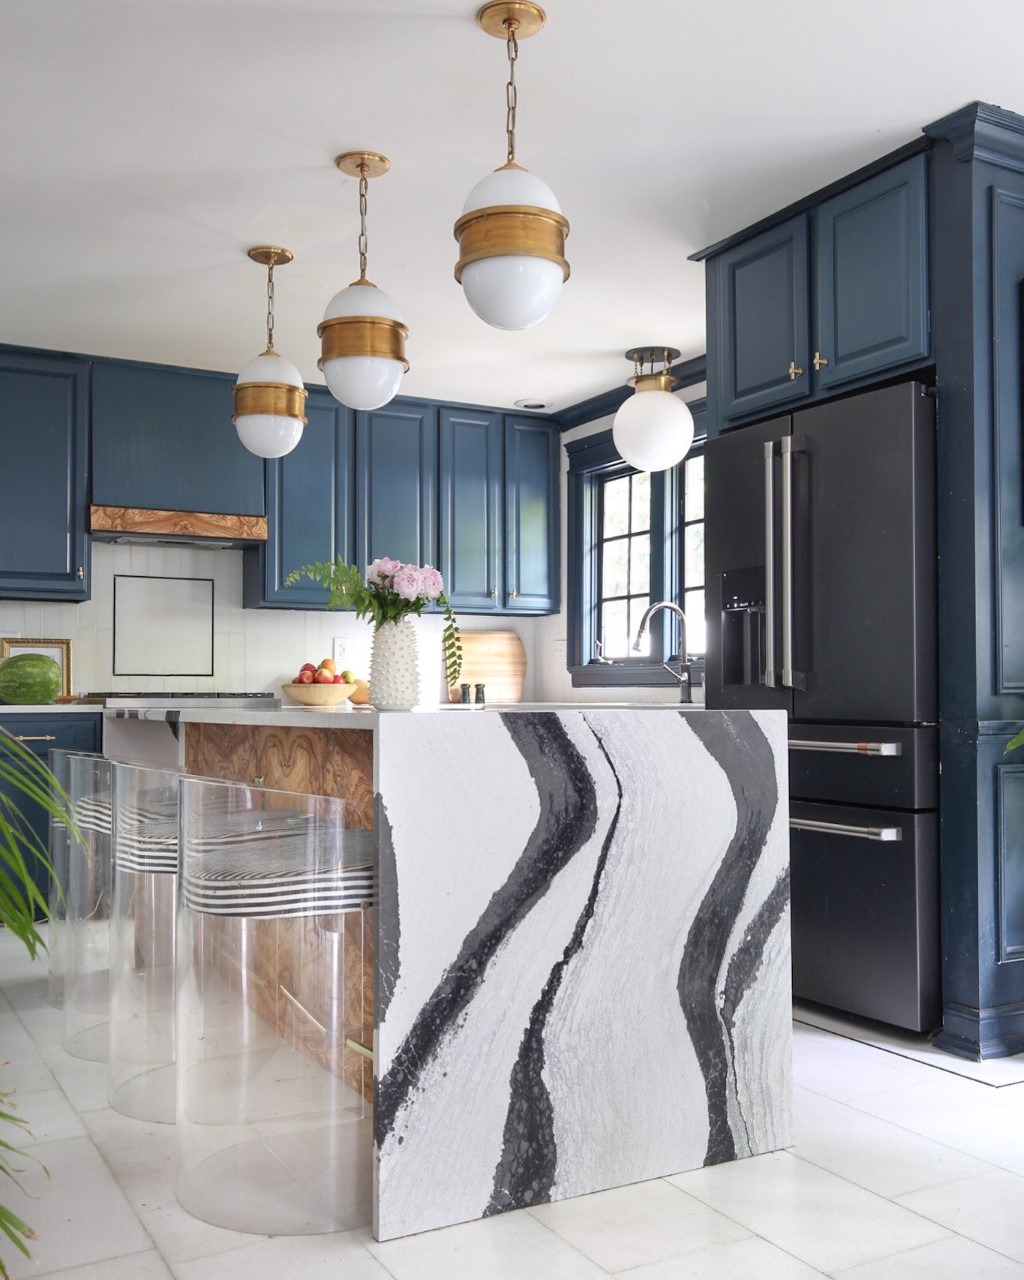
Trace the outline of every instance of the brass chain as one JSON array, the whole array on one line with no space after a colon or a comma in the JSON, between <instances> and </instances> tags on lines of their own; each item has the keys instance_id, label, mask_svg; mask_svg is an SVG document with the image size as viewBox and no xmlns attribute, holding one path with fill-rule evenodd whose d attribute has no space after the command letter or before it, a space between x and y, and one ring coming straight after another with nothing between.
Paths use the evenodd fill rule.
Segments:
<instances>
[{"instance_id":1,"label":"brass chain","mask_svg":"<svg viewBox=\"0 0 1024 1280\"><path fill-rule=\"evenodd\" d=\"M274 280L273 275L275 258L271 257L268 263L267 304L267 352L273 352L274 312Z\"/></svg>"},{"instance_id":2,"label":"brass chain","mask_svg":"<svg viewBox=\"0 0 1024 1280\"><path fill-rule=\"evenodd\" d=\"M511 164L515 163L515 137L517 102L517 90L515 80L515 64L518 57L518 44L516 38L519 22L510 18L505 23L507 34L507 50L509 65L509 79L506 86L506 104L507 162Z\"/></svg>"},{"instance_id":3,"label":"brass chain","mask_svg":"<svg viewBox=\"0 0 1024 1280\"><path fill-rule=\"evenodd\" d=\"M359 281L365 281L366 273L368 242L366 225L368 181L365 162L360 164L359 199L360 227L358 246L360 270Z\"/></svg>"}]
</instances>

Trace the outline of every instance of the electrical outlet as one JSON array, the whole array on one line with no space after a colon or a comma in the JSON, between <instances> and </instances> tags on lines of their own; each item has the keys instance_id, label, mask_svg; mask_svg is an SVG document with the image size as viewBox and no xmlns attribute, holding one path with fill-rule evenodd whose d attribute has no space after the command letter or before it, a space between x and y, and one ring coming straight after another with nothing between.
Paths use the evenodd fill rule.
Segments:
<instances>
[{"instance_id":1,"label":"electrical outlet","mask_svg":"<svg viewBox=\"0 0 1024 1280\"><path fill-rule=\"evenodd\" d=\"M333 640L333 660L337 663L346 661L347 643L345 639L341 637L335 637Z\"/></svg>"},{"instance_id":2,"label":"electrical outlet","mask_svg":"<svg viewBox=\"0 0 1024 1280\"><path fill-rule=\"evenodd\" d=\"M556 660L563 661L567 660L567 641L564 639L556 639L553 643L554 655Z\"/></svg>"}]
</instances>

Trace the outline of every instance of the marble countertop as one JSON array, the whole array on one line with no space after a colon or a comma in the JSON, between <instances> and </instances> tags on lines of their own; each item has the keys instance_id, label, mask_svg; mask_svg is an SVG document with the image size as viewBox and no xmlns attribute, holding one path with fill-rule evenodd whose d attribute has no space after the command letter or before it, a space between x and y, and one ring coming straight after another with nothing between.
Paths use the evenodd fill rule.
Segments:
<instances>
[{"instance_id":1,"label":"marble countertop","mask_svg":"<svg viewBox=\"0 0 1024 1280\"><path fill-rule=\"evenodd\" d=\"M71 703L63 704L48 703L44 704L26 704L11 705L0 703L0 718L10 715L33 714L51 715L56 714L78 714L85 713L96 714L103 711L103 707L98 704Z\"/></svg>"}]
</instances>

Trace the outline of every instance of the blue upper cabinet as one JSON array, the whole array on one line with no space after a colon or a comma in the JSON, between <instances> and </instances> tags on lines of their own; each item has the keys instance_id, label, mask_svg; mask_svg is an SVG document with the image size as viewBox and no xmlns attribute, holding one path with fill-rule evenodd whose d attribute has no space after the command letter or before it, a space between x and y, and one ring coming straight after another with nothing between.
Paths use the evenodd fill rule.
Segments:
<instances>
[{"instance_id":1,"label":"blue upper cabinet","mask_svg":"<svg viewBox=\"0 0 1024 1280\"><path fill-rule=\"evenodd\" d=\"M546 420L507 416L505 420L505 608L508 612L549 613L558 611L560 598L559 566L560 538L559 515L559 470L560 444L557 429Z\"/></svg>"},{"instance_id":2,"label":"blue upper cabinet","mask_svg":"<svg viewBox=\"0 0 1024 1280\"><path fill-rule=\"evenodd\" d=\"M437 565L438 410L434 404L396 399L383 408L356 414L356 513L355 562L361 571L376 558L387 557L407 563Z\"/></svg>"},{"instance_id":3,"label":"blue upper cabinet","mask_svg":"<svg viewBox=\"0 0 1024 1280\"><path fill-rule=\"evenodd\" d=\"M822 203L817 212L817 255L816 286L817 344L813 362L818 372L818 385L823 389L928 356L927 235L926 159L922 154Z\"/></svg>"},{"instance_id":4,"label":"blue upper cabinet","mask_svg":"<svg viewBox=\"0 0 1024 1280\"><path fill-rule=\"evenodd\" d=\"M354 462L355 432L353 411L340 405L324 387L310 387L305 409L308 423L294 452L266 463L268 543L246 549L243 556L243 602L246 607L326 608L327 589L306 578L287 588L283 584L287 575L304 564L332 561L339 555L351 564L355 551Z\"/></svg>"},{"instance_id":5,"label":"blue upper cabinet","mask_svg":"<svg viewBox=\"0 0 1024 1280\"><path fill-rule=\"evenodd\" d=\"M89 365L84 361L29 352L4 352L0 354L0 393L5 411L0 417L0 567L0 598L82 601L90 596L86 508L88 492Z\"/></svg>"},{"instance_id":6,"label":"blue upper cabinet","mask_svg":"<svg viewBox=\"0 0 1024 1280\"><path fill-rule=\"evenodd\" d=\"M442 407L440 413L440 567L449 601L455 609L479 613L500 611L504 606L505 590L502 517L503 509L504 440L502 415L495 411Z\"/></svg>"},{"instance_id":7,"label":"blue upper cabinet","mask_svg":"<svg viewBox=\"0 0 1024 1280\"><path fill-rule=\"evenodd\" d=\"M732 418L760 411L810 395L811 387L809 373L810 331L808 298L808 216L801 215L730 249L709 263L709 369L716 368L722 417Z\"/></svg>"},{"instance_id":8,"label":"blue upper cabinet","mask_svg":"<svg viewBox=\"0 0 1024 1280\"><path fill-rule=\"evenodd\" d=\"M92 385L92 499L93 505L256 516L265 515L263 460L248 452L240 442L231 421L233 410L233 375L113 361L94 361Z\"/></svg>"},{"instance_id":9,"label":"blue upper cabinet","mask_svg":"<svg viewBox=\"0 0 1024 1280\"><path fill-rule=\"evenodd\" d=\"M762 417L780 407L823 396L840 386L866 384L881 375L922 365L929 357L927 206L927 159L923 152L863 180L764 231L736 241L707 256L708 364L711 426Z\"/></svg>"}]
</instances>

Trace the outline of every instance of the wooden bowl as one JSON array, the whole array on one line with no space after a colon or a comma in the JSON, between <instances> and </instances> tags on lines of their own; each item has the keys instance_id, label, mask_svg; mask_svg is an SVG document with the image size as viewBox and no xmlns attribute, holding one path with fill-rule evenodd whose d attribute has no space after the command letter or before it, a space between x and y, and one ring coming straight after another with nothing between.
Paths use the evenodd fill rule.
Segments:
<instances>
[{"instance_id":1,"label":"wooden bowl","mask_svg":"<svg viewBox=\"0 0 1024 1280\"><path fill-rule=\"evenodd\" d=\"M303 705L318 707L335 707L346 701L356 688L355 684L348 683L328 684L299 684L289 683L281 686L283 692L291 699Z\"/></svg>"}]
</instances>

